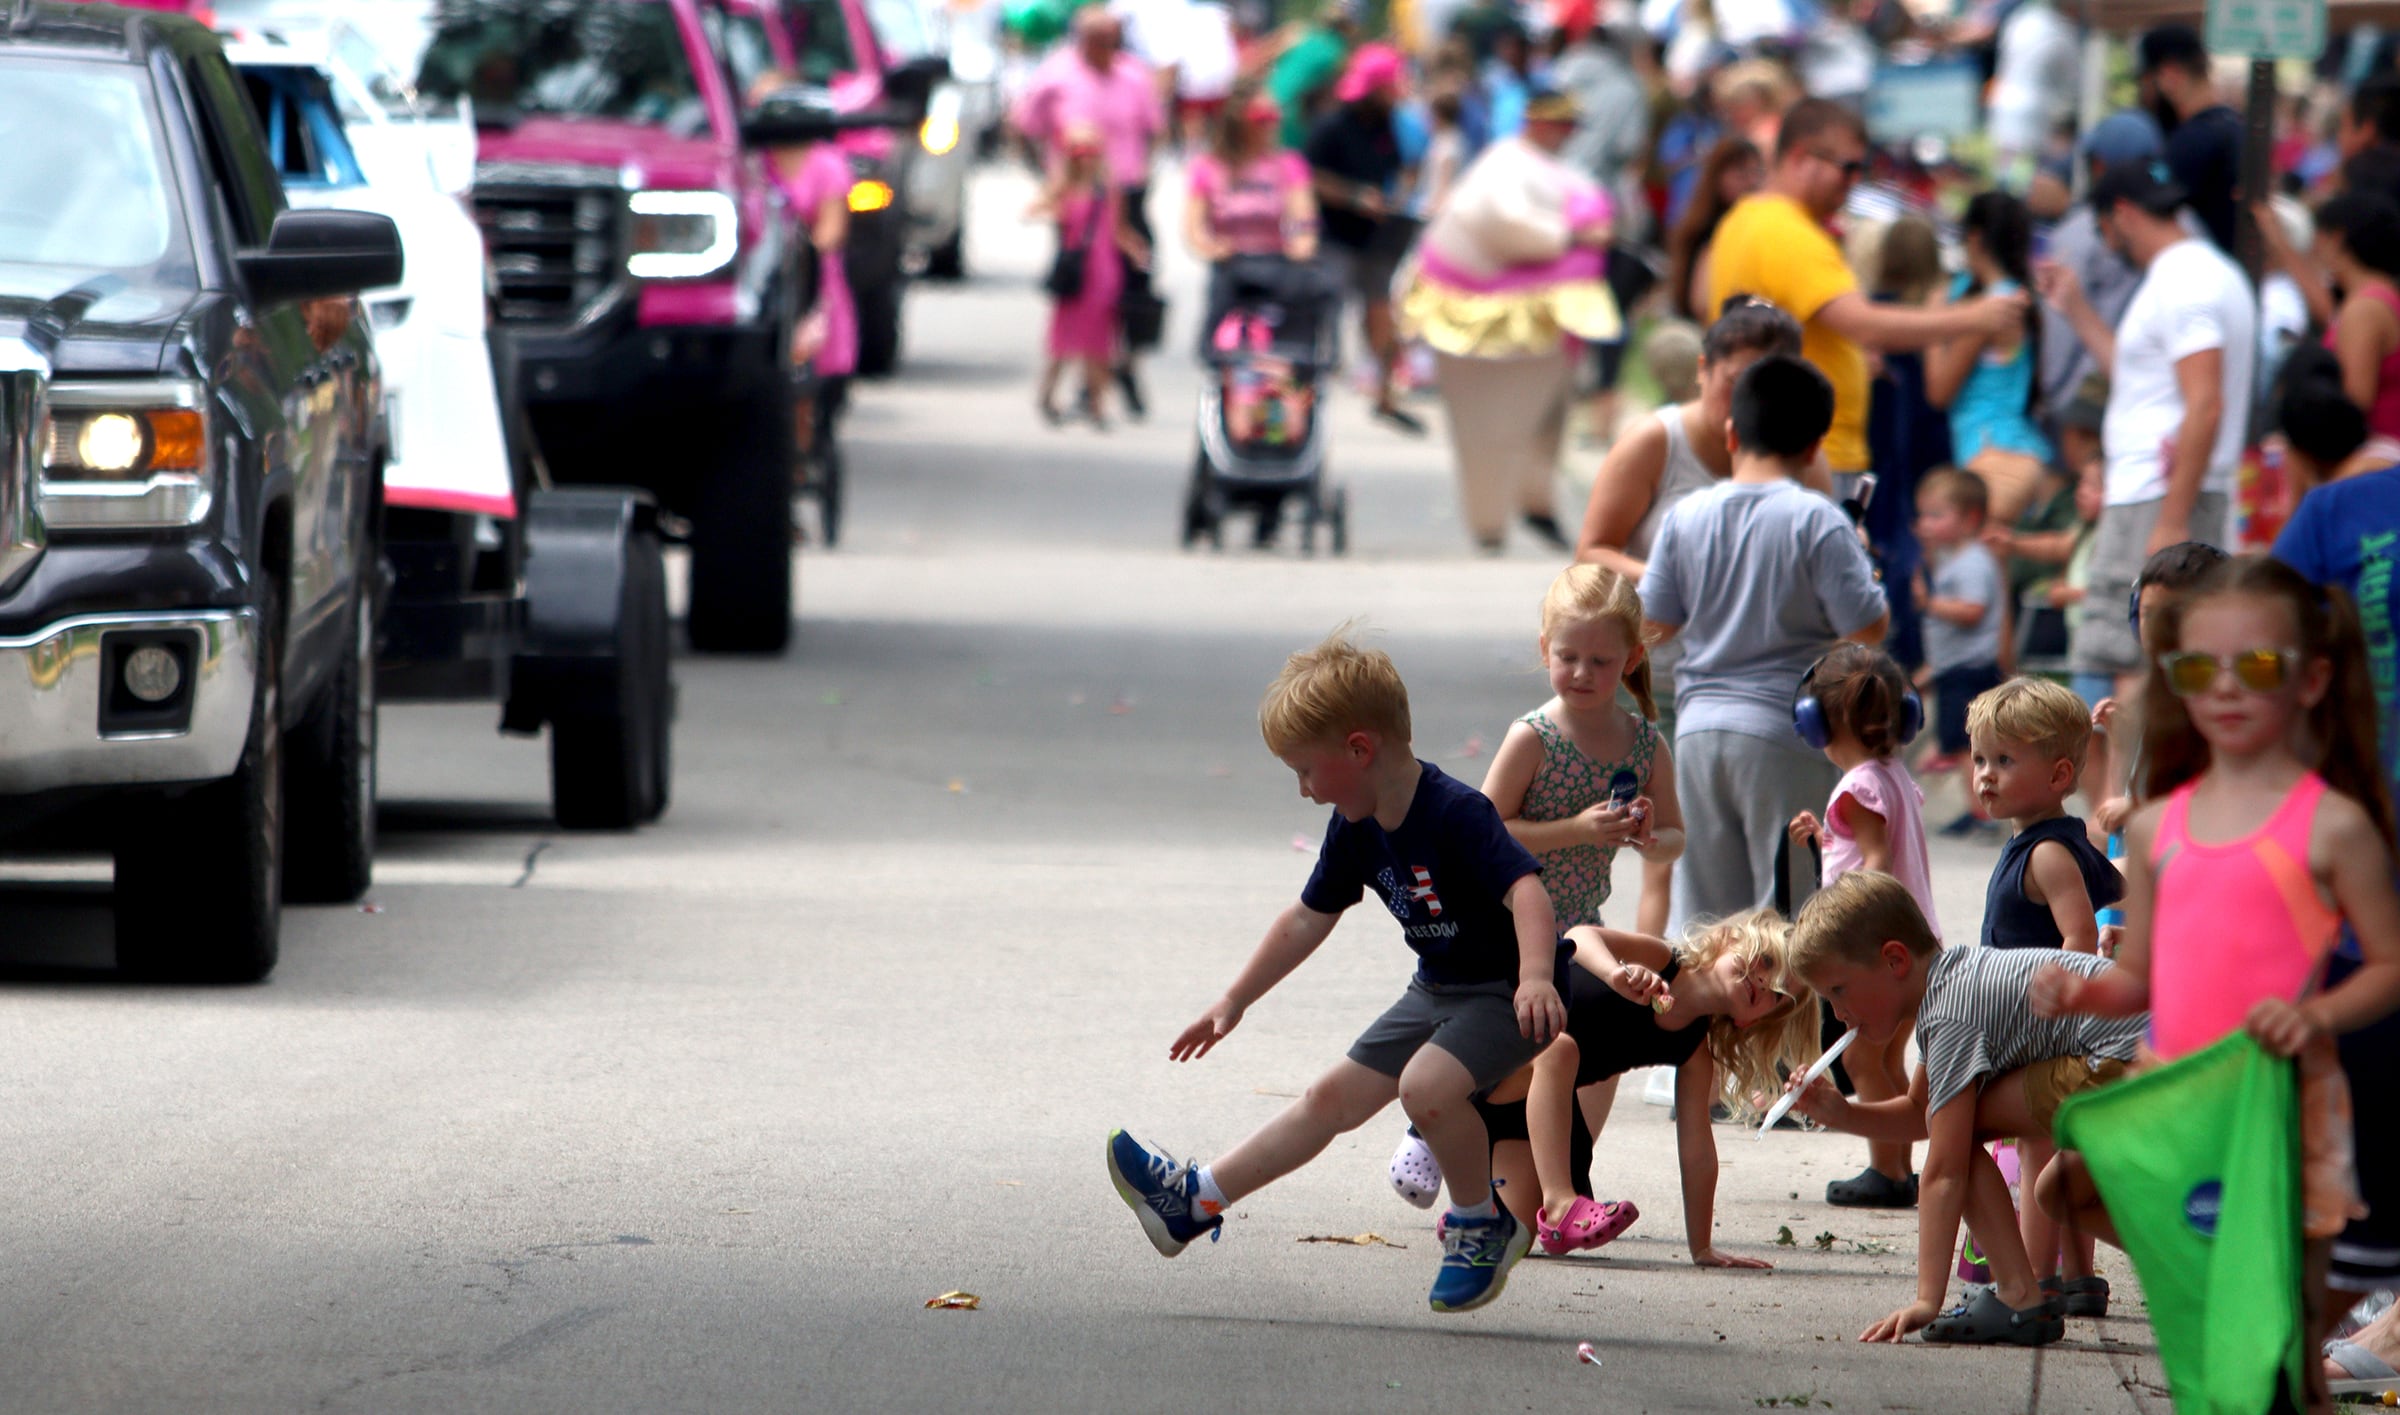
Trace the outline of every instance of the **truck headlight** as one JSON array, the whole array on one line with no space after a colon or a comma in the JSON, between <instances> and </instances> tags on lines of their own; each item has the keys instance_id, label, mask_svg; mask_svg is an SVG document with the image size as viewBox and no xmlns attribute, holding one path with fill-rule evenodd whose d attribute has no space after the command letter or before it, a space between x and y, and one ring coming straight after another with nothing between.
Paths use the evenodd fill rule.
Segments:
<instances>
[{"instance_id":1,"label":"truck headlight","mask_svg":"<svg viewBox=\"0 0 2400 1415\"><path fill-rule=\"evenodd\" d=\"M960 127L955 115L941 113L928 114L921 125L920 136L922 146L928 154L937 157L945 155L954 150L960 140Z\"/></svg>"},{"instance_id":2,"label":"truck headlight","mask_svg":"<svg viewBox=\"0 0 2400 1415\"><path fill-rule=\"evenodd\" d=\"M202 520L213 501L213 479L204 391L198 383L176 380L62 382L51 387L49 430L45 440L41 500L44 518L52 529L183 527Z\"/></svg>"},{"instance_id":3,"label":"truck headlight","mask_svg":"<svg viewBox=\"0 0 2400 1415\"><path fill-rule=\"evenodd\" d=\"M738 243L738 211L732 198L719 191L651 191L635 191L628 200L634 218L628 272L636 278L653 279L695 278L713 274L733 262Z\"/></svg>"}]
</instances>

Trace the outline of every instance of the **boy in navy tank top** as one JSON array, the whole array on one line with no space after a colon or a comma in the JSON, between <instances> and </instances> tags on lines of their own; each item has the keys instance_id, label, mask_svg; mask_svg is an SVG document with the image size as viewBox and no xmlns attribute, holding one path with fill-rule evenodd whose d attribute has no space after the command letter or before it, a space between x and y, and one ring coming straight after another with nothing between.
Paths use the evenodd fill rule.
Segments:
<instances>
[{"instance_id":1,"label":"boy in navy tank top","mask_svg":"<svg viewBox=\"0 0 2400 1415\"><path fill-rule=\"evenodd\" d=\"M2089 710L2071 690L2048 680L2020 676L1976 697L1967 710L1974 788L1980 805L1993 819L2008 819L2015 831L2003 849L1989 883L1980 941L1985 947L2061 947L2090 954L2098 952L2097 910L2120 901L2124 885L2116 866L2091 844L2085 821L2065 813L2064 802L2076 791L2091 733Z\"/></svg>"},{"instance_id":2,"label":"boy in navy tank top","mask_svg":"<svg viewBox=\"0 0 2400 1415\"><path fill-rule=\"evenodd\" d=\"M1168 1055L1177 1062L1203 1056L1237 1026L1248 1009L1324 943L1344 910L1370 894L1394 915L1419 964L1407 991L1294 1104L1212 1163L1182 1162L1118 1129L1109 1136L1106 1161L1112 1183L1162 1255L1173 1257L1197 1238L1220 1232L1224 1208L1298 1168L1398 1099L1442 1166L1452 1199L1444 1230L1444 1258L1428 1301L1435 1312L1469 1311L1496 1298L1534 1235L1494 1202L1488 1134L1470 1099L1528 1064L1564 1026L1563 971L1573 946L1561 938L1537 860L1513 840L1490 799L1413 756L1407 693L1390 658L1338 633L1312 649L1292 655L1261 706L1261 732L1308 799L1334 808L1315 870L1298 898L1279 917L1222 998L1173 1040Z\"/></svg>"},{"instance_id":3,"label":"boy in navy tank top","mask_svg":"<svg viewBox=\"0 0 2400 1415\"><path fill-rule=\"evenodd\" d=\"M2065 813L2064 802L2076 791L2092 733L2089 708L2072 690L2049 680L2020 676L1974 698L1967 713L1973 787L1985 816L2010 821L2015 831L2004 847L1988 885L1980 942L1987 949L2057 948L2094 955L2100 950L2097 910L2120 902L2125 888L2118 869L2090 840L2085 821ZM2020 1203L2020 1231L2046 1295L2060 1302L2064 1315L2105 1315L2109 1285L2092 1271L2092 1238L2052 1220L2037 1203ZM2056 1151L2046 1136L2019 1139L2020 1174L2039 1175Z\"/></svg>"}]
</instances>

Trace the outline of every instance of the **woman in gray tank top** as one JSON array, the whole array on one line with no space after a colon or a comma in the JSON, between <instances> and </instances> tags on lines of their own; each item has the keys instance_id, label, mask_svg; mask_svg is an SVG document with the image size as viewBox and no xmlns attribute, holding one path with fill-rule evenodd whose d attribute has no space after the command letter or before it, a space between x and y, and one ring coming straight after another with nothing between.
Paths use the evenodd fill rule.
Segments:
<instances>
[{"instance_id":1,"label":"woman in gray tank top","mask_svg":"<svg viewBox=\"0 0 2400 1415\"><path fill-rule=\"evenodd\" d=\"M1734 383L1751 364L1770 354L1800 356L1800 326L1787 314L1762 301L1736 295L1703 339L1698 399L1664 407L1639 422L1613 446L1595 478L1576 553L1577 561L1600 564L1638 585L1658 529L1670 509L1689 494L1731 474L1731 456L1726 437ZM1645 863L1636 929L1656 936L1664 933L1669 911L1672 866ZM1658 730L1673 740L1675 673L1681 641L1672 640L1651 650L1652 683L1659 707Z\"/></svg>"}]
</instances>

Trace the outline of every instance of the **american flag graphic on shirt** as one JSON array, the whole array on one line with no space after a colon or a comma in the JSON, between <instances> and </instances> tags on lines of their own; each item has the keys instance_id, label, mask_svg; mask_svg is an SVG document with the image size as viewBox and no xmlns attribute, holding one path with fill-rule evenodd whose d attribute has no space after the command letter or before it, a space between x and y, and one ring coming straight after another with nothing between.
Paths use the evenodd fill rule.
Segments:
<instances>
[{"instance_id":1,"label":"american flag graphic on shirt","mask_svg":"<svg viewBox=\"0 0 2400 1415\"><path fill-rule=\"evenodd\" d=\"M1432 886L1429 872L1424 866L1411 866L1411 873L1415 881L1409 892L1412 899L1423 902L1431 916L1438 917L1442 914L1442 905Z\"/></svg>"}]
</instances>

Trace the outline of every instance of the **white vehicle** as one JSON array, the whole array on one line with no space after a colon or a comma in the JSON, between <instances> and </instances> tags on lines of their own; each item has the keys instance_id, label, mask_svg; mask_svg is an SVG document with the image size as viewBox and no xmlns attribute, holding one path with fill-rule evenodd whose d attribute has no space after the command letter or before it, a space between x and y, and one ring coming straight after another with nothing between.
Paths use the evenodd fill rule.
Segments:
<instances>
[{"instance_id":1,"label":"white vehicle","mask_svg":"<svg viewBox=\"0 0 2400 1415\"><path fill-rule=\"evenodd\" d=\"M483 238L472 217L453 195L472 180L474 133L466 125L463 172L445 171L452 157L452 124L427 120L417 111L413 94L360 32L344 23L231 34L226 51L248 86L292 206L370 210L390 217L401 231L406 267L404 282L367 300L374 341L383 368L391 446L385 471L386 505L509 517L516 514L503 416L486 339L487 262Z\"/></svg>"},{"instance_id":2,"label":"white vehicle","mask_svg":"<svg viewBox=\"0 0 2400 1415\"><path fill-rule=\"evenodd\" d=\"M925 274L945 280L964 276L965 209L971 168L985 151L999 120L997 0L975 0L955 8L939 0L869 0L869 15L879 44L895 62L939 54L949 59L952 77L933 86L917 137L921 150L909 167L905 205L909 217L911 250L923 258Z\"/></svg>"}]
</instances>

